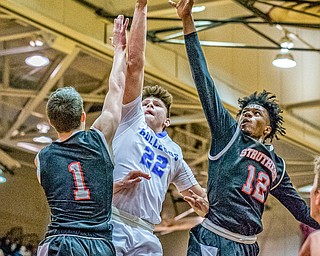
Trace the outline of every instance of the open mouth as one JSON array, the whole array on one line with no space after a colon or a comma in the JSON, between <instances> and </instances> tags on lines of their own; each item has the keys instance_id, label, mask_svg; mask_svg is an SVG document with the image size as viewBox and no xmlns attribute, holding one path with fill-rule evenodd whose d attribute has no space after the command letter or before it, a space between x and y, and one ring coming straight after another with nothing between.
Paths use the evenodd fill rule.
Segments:
<instances>
[{"instance_id":1,"label":"open mouth","mask_svg":"<svg viewBox=\"0 0 320 256\"><path fill-rule=\"evenodd\" d=\"M241 127L245 126L250 123L250 120L248 118L244 118L241 122Z\"/></svg>"},{"instance_id":2,"label":"open mouth","mask_svg":"<svg viewBox=\"0 0 320 256\"><path fill-rule=\"evenodd\" d=\"M250 122L251 121L247 118L244 118L241 123L241 125L243 125Z\"/></svg>"},{"instance_id":3,"label":"open mouth","mask_svg":"<svg viewBox=\"0 0 320 256\"><path fill-rule=\"evenodd\" d=\"M150 110L146 110L145 113L145 115L150 115L154 116L154 113Z\"/></svg>"}]
</instances>

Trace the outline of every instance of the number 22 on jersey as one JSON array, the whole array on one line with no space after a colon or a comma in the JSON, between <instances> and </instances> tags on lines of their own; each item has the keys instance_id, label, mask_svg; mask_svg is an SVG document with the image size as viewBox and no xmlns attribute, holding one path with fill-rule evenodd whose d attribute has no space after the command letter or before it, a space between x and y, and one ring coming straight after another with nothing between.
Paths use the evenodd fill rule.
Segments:
<instances>
[{"instance_id":1,"label":"number 22 on jersey","mask_svg":"<svg viewBox=\"0 0 320 256\"><path fill-rule=\"evenodd\" d=\"M88 190L84 181L84 177L80 162L73 162L69 164L68 168L69 172L71 172L73 176L73 178L74 184L76 188L74 191L74 199L77 200L90 200L90 192L89 188Z\"/></svg>"},{"instance_id":2,"label":"number 22 on jersey","mask_svg":"<svg viewBox=\"0 0 320 256\"><path fill-rule=\"evenodd\" d=\"M165 169L168 163L168 159L160 155L156 155L152 149L150 147L146 146L145 149L145 151L141 158L140 163L144 165L150 170L161 178L164 172L163 170Z\"/></svg>"},{"instance_id":3,"label":"number 22 on jersey","mask_svg":"<svg viewBox=\"0 0 320 256\"><path fill-rule=\"evenodd\" d=\"M270 184L270 180L269 176L265 173L263 172L259 172L258 175L257 179L255 183L255 187L253 190L253 183L255 179L256 168L252 165L248 165L248 174L246 182L242 187L242 191L247 194L250 195L263 204L265 200L265 193L263 192L266 192Z\"/></svg>"}]
</instances>

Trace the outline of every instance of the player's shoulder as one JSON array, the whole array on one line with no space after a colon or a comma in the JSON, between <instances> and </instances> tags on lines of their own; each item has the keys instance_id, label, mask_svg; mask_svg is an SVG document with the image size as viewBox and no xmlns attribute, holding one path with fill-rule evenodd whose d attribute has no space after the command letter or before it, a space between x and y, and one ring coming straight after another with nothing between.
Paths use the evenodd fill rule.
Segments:
<instances>
[{"instance_id":1,"label":"player's shoulder","mask_svg":"<svg viewBox=\"0 0 320 256\"><path fill-rule=\"evenodd\" d=\"M182 150L179 144L175 141L167 134L165 138L164 137L165 144L168 148L180 154L182 154Z\"/></svg>"}]
</instances>

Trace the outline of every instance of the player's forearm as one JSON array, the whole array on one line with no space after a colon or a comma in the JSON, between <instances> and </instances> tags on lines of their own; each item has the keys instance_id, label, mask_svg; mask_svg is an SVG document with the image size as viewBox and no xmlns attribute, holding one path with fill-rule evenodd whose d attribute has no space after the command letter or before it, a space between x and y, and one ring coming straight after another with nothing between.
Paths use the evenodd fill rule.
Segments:
<instances>
[{"instance_id":1,"label":"player's forearm","mask_svg":"<svg viewBox=\"0 0 320 256\"><path fill-rule=\"evenodd\" d=\"M146 43L146 24L147 10L147 6L137 3L136 6L133 19L132 24L130 31L130 36L128 44L128 58L127 69L126 86L124 98L123 103L125 104L132 101L140 95L142 90L144 78L145 51Z\"/></svg>"},{"instance_id":2,"label":"player's forearm","mask_svg":"<svg viewBox=\"0 0 320 256\"><path fill-rule=\"evenodd\" d=\"M229 129L235 122L232 117L224 107L216 89L215 84L209 72L204 53L201 47L199 39L197 33L192 33L185 36L185 44L193 79L197 89L201 103L209 125L213 137L220 136L221 133L225 133L226 126Z\"/></svg>"},{"instance_id":3,"label":"player's forearm","mask_svg":"<svg viewBox=\"0 0 320 256\"><path fill-rule=\"evenodd\" d=\"M128 65L130 69L134 70L141 70L144 65L144 59L146 43L146 30L147 24L146 26L147 12L147 6L142 6L138 2L135 9L131 27L130 30L130 35L128 45Z\"/></svg>"},{"instance_id":4,"label":"player's forearm","mask_svg":"<svg viewBox=\"0 0 320 256\"><path fill-rule=\"evenodd\" d=\"M123 181L121 180L119 181L117 181L113 183L113 194L117 193L118 192L122 189L123 189Z\"/></svg>"},{"instance_id":5,"label":"player's forearm","mask_svg":"<svg viewBox=\"0 0 320 256\"><path fill-rule=\"evenodd\" d=\"M107 95L105 98L103 107L102 111L104 111L116 102L113 95L116 93L117 94L121 94L120 96L122 97L125 88L126 70L126 50L125 46L116 46L114 53L113 63L109 79L109 90ZM108 94L112 94L113 100L108 100Z\"/></svg>"},{"instance_id":6,"label":"player's forearm","mask_svg":"<svg viewBox=\"0 0 320 256\"><path fill-rule=\"evenodd\" d=\"M127 67L126 58L126 50L125 46L117 46L115 49L114 53L114 57L112 69L110 74L109 83L109 90L112 88L122 90L124 90L125 86L126 74Z\"/></svg>"}]
</instances>

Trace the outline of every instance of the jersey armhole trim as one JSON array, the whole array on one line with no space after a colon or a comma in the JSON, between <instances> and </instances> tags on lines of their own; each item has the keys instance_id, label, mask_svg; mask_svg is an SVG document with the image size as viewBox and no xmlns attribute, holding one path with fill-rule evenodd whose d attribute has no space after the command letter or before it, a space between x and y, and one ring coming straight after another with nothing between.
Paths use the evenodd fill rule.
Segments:
<instances>
[{"instance_id":1,"label":"jersey armhole trim","mask_svg":"<svg viewBox=\"0 0 320 256\"><path fill-rule=\"evenodd\" d=\"M284 169L283 167L283 172L277 184L273 186L270 190L270 191L274 190L278 185L279 187L279 185L283 179L284 175L286 171L286 166L285 161L281 158L280 158L283 163Z\"/></svg>"},{"instance_id":2,"label":"jersey armhole trim","mask_svg":"<svg viewBox=\"0 0 320 256\"><path fill-rule=\"evenodd\" d=\"M39 152L36 156L36 160L35 160L37 163L37 171L36 169L37 178L40 184L41 184L41 180L40 169L40 165Z\"/></svg>"},{"instance_id":3,"label":"jersey armhole trim","mask_svg":"<svg viewBox=\"0 0 320 256\"><path fill-rule=\"evenodd\" d=\"M208 158L213 161L218 160L231 146L235 141L237 137L240 132L240 128L238 125L237 128L233 136L226 146L220 151L217 155L213 156L210 155L210 151L208 154Z\"/></svg>"}]
</instances>

